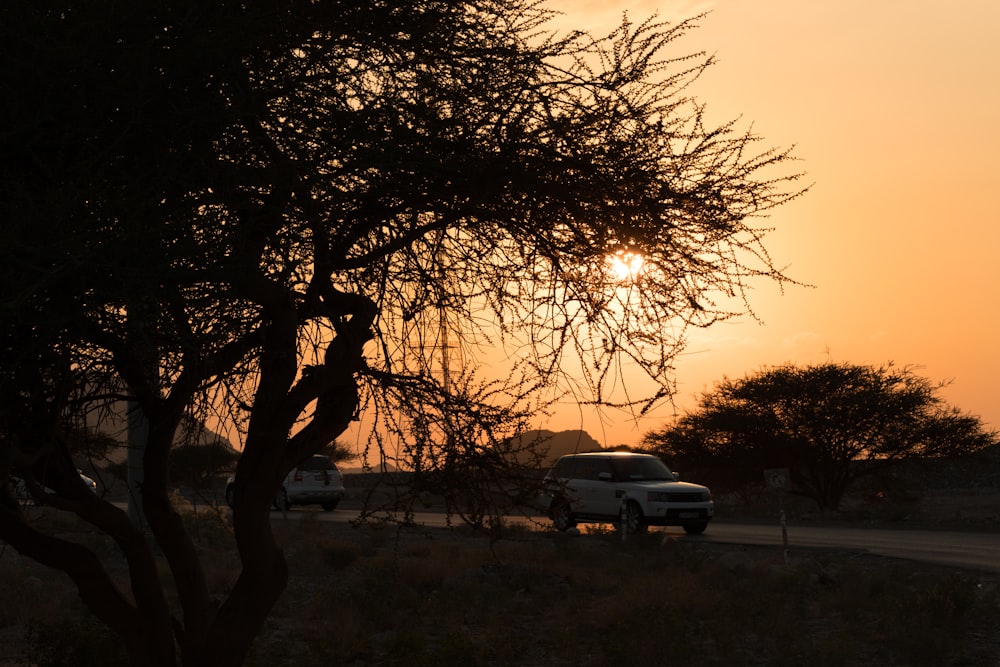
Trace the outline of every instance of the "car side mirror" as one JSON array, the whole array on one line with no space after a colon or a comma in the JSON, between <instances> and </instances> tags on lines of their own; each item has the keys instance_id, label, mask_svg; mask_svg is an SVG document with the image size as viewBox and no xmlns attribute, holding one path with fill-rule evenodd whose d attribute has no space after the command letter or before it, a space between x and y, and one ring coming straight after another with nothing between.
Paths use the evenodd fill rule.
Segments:
<instances>
[{"instance_id":1,"label":"car side mirror","mask_svg":"<svg viewBox=\"0 0 1000 667\"><path fill-rule=\"evenodd\" d=\"M680 475L678 472L674 471L673 470L672 474L674 481L679 481L680 479Z\"/></svg>"}]
</instances>

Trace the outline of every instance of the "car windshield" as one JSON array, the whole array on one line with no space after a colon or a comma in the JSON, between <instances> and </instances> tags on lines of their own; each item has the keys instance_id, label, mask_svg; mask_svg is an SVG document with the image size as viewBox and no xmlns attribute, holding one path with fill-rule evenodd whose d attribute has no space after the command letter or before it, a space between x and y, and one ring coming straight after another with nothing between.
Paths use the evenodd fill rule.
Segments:
<instances>
[{"instance_id":1,"label":"car windshield","mask_svg":"<svg viewBox=\"0 0 1000 667\"><path fill-rule=\"evenodd\" d=\"M615 477L620 480L662 480L673 481L674 477L670 470L660 459L653 457L623 457L613 459L612 464L615 471Z\"/></svg>"}]
</instances>

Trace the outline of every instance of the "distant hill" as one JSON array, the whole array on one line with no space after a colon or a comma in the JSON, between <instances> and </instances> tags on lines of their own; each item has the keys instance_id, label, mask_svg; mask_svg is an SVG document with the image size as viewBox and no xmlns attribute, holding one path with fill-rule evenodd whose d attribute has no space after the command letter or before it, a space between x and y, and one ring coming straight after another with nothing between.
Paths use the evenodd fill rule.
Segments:
<instances>
[{"instance_id":1,"label":"distant hill","mask_svg":"<svg viewBox=\"0 0 1000 667\"><path fill-rule=\"evenodd\" d=\"M518 439L522 443L536 441L540 443L538 450L543 454L543 464L547 466L551 465L561 456L568 454L602 450L601 444L584 430L570 430L557 432L541 429L524 432Z\"/></svg>"},{"instance_id":2,"label":"distant hill","mask_svg":"<svg viewBox=\"0 0 1000 667\"><path fill-rule=\"evenodd\" d=\"M401 470L391 463L387 462L381 464L377 464L367 468L362 465L355 465L351 467L346 467L342 462L337 464L343 475L356 475L373 473L378 474L384 473L391 474L399 472ZM357 459L349 459L353 461Z\"/></svg>"},{"instance_id":3,"label":"distant hill","mask_svg":"<svg viewBox=\"0 0 1000 667\"><path fill-rule=\"evenodd\" d=\"M581 430L570 430L557 432L541 429L536 429L521 434L517 439L518 444L539 443L538 450L542 455L541 462L541 467L545 468L550 467L561 455L602 450L601 444L586 432ZM358 474L371 471L359 466L346 467L342 465L341 469L344 474ZM389 463L385 472L392 472L397 469Z\"/></svg>"}]
</instances>

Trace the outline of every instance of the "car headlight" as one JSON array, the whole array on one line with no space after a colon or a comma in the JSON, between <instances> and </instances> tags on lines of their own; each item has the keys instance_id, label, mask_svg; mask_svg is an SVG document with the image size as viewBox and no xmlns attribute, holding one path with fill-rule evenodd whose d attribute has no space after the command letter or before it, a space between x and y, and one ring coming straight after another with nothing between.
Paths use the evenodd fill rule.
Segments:
<instances>
[{"instance_id":1,"label":"car headlight","mask_svg":"<svg viewBox=\"0 0 1000 667\"><path fill-rule=\"evenodd\" d=\"M650 491L647 498L648 502L669 502L669 492Z\"/></svg>"}]
</instances>

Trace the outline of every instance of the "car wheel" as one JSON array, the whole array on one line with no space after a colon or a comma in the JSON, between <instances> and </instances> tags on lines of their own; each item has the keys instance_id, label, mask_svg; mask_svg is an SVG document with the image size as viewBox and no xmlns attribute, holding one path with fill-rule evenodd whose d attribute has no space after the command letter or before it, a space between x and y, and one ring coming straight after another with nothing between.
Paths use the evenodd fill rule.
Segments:
<instances>
[{"instance_id":1,"label":"car wheel","mask_svg":"<svg viewBox=\"0 0 1000 667\"><path fill-rule=\"evenodd\" d=\"M645 533L648 527L644 519L643 513L639 505L634 502L630 502L626 505L625 512L624 523L627 534ZM617 525L620 531L623 522L619 521Z\"/></svg>"},{"instance_id":2,"label":"car wheel","mask_svg":"<svg viewBox=\"0 0 1000 667\"><path fill-rule=\"evenodd\" d=\"M703 533L707 527L707 522L701 522L697 523L686 524L685 523L683 527L686 533L694 535Z\"/></svg>"},{"instance_id":3,"label":"car wheel","mask_svg":"<svg viewBox=\"0 0 1000 667\"><path fill-rule=\"evenodd\" d=\"M230 508L234 508L234 485L230 484L226 486L225 493L225 499L227 504Z\"/></svg>"},{"instance_id":4,"label":"car wheel","mask_svg":"<svg viewBox=\"0 0 1000 667\"><path fill-rule=\"evenodd\" d=\"M550 515L554 526L556 530L562 532L567 530L576 526L576 522L571 519L570 510L568 503L562 500L557 500L553 502L550 511Z\"/></svg>"},{"instance_id":5,"label":"car wheel","mask_svg":"<svg viewBox=\"0 0 1000 667\"><path fill-rule=\"evenodd\" d=\"M18 502L22 505L37 504L32 498L27 486L27 484L22 478L10 478L10 482L12 483L14 494Z\"/></svg>"},{"instance_id":6,"label":"car wheel","mask_svg":"<svg viewBox=\"0 0 1000 667\"><path fill-rule=\"evenodd\" d=\"M274 503L277 509L282 512L287 512L290 506L286 488L281 488L278 492L275 497Z\"/></svg>"},{"instance_id":7,"label":"car wheel","mask_svg":"<svg viewBox=\"0 0 1000 667\"><path fill-rule=\"evenodd\" d=\"M321 506L324 511L331 511L335 509L338 505L338 501L322 503Z\"/></svg>"}]
</instances>

